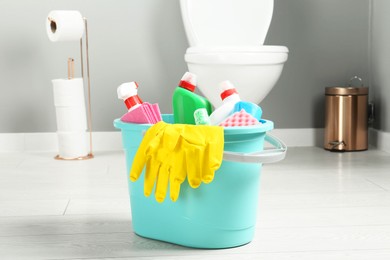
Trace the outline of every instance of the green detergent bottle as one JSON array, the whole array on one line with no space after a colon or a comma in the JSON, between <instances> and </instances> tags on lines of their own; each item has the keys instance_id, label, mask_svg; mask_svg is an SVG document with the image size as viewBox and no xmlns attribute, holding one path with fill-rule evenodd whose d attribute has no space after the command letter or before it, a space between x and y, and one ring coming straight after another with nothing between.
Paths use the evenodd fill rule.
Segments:
<instances>
[{"instance_id":1,"label":"green detergent bottle","mask_svg":"<svg viewBox=\"0 0 390 260\"><path fill-rule=\"evenodd\" d=\"M175 90L173 94L173 109L174 121L175 123L190 124L195 124L194 113L196 109L202 108L206 108L208 115L210 115L212 111L212 107L210 102L206 99L194 93L195 88L196 84L196 75L189 72L186 72L179 83L179 86Z\"/></svg>"}]
</instances>

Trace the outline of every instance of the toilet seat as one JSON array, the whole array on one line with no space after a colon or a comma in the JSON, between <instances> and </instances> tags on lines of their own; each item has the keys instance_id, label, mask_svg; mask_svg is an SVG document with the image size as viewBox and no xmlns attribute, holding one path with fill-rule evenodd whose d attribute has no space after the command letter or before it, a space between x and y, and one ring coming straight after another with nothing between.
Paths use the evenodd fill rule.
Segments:
<instances>
[{"instance_id":1,"label":"toilet seat","mask_svg":"<svg viewBox=\"0 0 390 260\"><path fill-rule=\"evenodd\" d=\"M233 53L281 53L283 52L288 53L288 48L284 46L268 45L249 45L245 46L201 46L191 47L187 49L186 54L190 54L211 53L228 53L226 52Z\"/></svg>"},{"instance_id":2,"label":"toilet seat","mask_svg":"<svg viewBox=\"0 0 390 260\"><path fill-rule=\"evenodd\" d=\"M185 60L187 63L208 64L218 64L243 65L280 64L286 62L288 55L288 48L284 46L273 46L259 45L255 46L200 46L188 48L185 56Z\"/></svg>"}]
</instances>

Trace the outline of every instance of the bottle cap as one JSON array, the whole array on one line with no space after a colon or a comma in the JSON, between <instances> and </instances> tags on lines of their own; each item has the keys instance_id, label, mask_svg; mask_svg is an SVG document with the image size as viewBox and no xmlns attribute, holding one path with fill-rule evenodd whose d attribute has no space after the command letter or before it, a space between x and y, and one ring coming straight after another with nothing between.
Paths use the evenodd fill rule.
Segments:
<instances>
[{"instance_id":1,"label":"bottle cap","mask_svg":"<svg viewBox=\"0 0 390 260\"><path fill-rule=\"evenodd\" d=\"M194 92L197 81L196 75L192 73L188 72L186 72L183 76L180 82L179 83L179 87L185 88L186 89L192 92Z\"/></svg>"},{"instance_id":2,"label":"bottle cap","mask_svg":"<svg viewBox=\"0 0 390 260\"><path fill-rule=\"evenodd\" d=\"M143 102L138 95L133 95L135 96L132 96L124 100L124 102L129 111L136 108L137 107L143 103Z\"/></svg>"},{"instance_id":3,"label":"bottle cap","mask_svg":"<svg viewBox=\"0 0 390 260\"><path fill-rule=\"evenodd\" d=\"M220 83L220 95L222 100L223 100L228 97L232 95L233 94L238 94L238 93L234 86L230 81L227 80Z\"/></svg>"},{"instance_id":4,"label":"bottle cap","mask_svg":"<svg viewBox=\"0 0 390 260\"><path fill-rule=\"evenodd\" d=\"M119 99L120 99L124 100L132 96L137 95L138 84L135 82L128 82L120 85L117 89L118 100Z\"/></svg>"}]
</instances>

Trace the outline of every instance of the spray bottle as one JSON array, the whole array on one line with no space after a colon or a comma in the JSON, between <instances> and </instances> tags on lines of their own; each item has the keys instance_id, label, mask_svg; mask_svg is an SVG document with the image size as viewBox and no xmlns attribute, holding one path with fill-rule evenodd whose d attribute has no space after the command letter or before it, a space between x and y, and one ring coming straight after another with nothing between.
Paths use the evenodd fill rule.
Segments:
<instances>
[{"instance_id":1,"label":"spray bottle","mask_svg":"<svg viewBox=\"0 0 390 260\"><path fill-rule=\"evenodd\" d=\"M186 72L183 76L178 86L175 90L173 94L173 109L174 121L175 123L190 124L195 124L194 113L197 109L201 108L205 108L210 116L212 109L211 103L206 99L194 93L196 86L196 75L189 72Z\"/></svg>"},{"instance_id":2,"label":"spray bottle","mask_svg":"<svg viewBox=\"0 0 390 260\"><path fill-rule=\"evenodd\" d=\"M234 108L237 102L241 100L239 95L233 84L229 81L224 81L220 83L221 97L222 101L222 105L215 110L210 116L210 121L211 125L218 125L230 115Z\"/></svg>"},{"instance_id":3,"label":"spray bottle","mask_svg":"<svg viewBox=\"0 0 390 260\"><path fill-rule=\"evenodd\" d=\"M138 95L138 84L135 82L127 82L129 83L124 83L120 85L117 89L118 99L122 99L124 102L129 112L140 106L143 102L139 96Z\"/></svg>"}]
</instances>

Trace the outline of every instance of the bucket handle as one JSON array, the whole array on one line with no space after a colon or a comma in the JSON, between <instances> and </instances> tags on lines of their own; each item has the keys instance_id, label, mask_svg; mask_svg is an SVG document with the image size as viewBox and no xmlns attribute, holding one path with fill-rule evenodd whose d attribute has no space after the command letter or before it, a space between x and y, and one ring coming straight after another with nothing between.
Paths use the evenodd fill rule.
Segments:
<instances>
[{"instance_id":1,"label":"bucket handle","mask_svg":"<svg viewBox=\"0 0 390 260\"><path fill-rule=\"evenodd\" d=\"M234 152L224 151L223 155L223 159L228 161L246 163L272 163L280 161L284 159L286 155L287 150L287 146L279 139L274 136L266 134L265 141L273 145L276 149L268 149L257 152L250 153L246 153Z\"/></svg>"}]
</instances>

